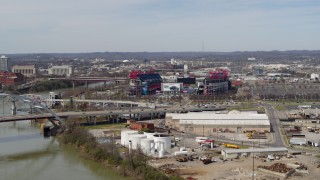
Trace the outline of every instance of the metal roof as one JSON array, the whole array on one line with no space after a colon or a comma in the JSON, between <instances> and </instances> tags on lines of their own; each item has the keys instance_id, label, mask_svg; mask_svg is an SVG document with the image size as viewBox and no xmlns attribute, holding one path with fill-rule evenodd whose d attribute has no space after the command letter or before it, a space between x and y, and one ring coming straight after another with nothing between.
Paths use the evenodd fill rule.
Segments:
<instances>
[{"instance_id":1,"label":"metal roof","mask_svg":"<svg viewBox=\"0 0 320 180\"><path fill-rule=\"evenodd\" d=\"M181 119L180 122L180 124L185 124L202 125L260 125L269 126L270 124L269 120L247 120L233 119L215 120L216 119L208 120L185 120Z\"/></svg>"},{"instance_id":2,"label":"metal roof","mask_svg":"<svg viewBox=\"0 0 320 180\"><path fill-rule=\"evenodd\" d=\"M271 152L277 152L281 151L288 152L288 149L284 147L276 147L272 148L257 148L241 149L227 149L221 150L228 154L237 153L254 153Z\"/></svg>"},{"instance_id":3,"label":"metal roof","mask_svg":"<svg viewBox=\"0 0 320 180\"><path fill-rule=\"evenodd\" d=\"M219 114L215 114L218 112L212 113L214 112L198 112L196 113L192 113L180 114L174 113L172 114L168 114L169 118L171 115L172 119L180 120L180 124L184 124L213 125L265 125L269 126L270 122L268 116L265 114L259 114L249 113L247 112L243 113Z\"/></svg>"},{"instance_id":4,"label":"metal roof","mask_svg":"<svg viewBox=\"0 0 320 180\"><path fill-rule=\"evenodd\" d=\"M172 119L180 119L180 124L196 124L215 125L266 125L270 125L270 122L266 114L212 114L214 113L208 114L197 114L194 113L190 114L182 114L177 117L174 114Z\"/></svg>"},{"instance_id":5,"label":"metal roof","mask_svg":"<svg viewBox=\"0 0 320 180\"><path fill-rule=\"evenodd\" d=\"M195 113L177 114L172 114L172 119L176 119L193 120L235 120L268 120L268 116L265 114L253 114L249 113L231 114L220 114L205 112L201 112L203 113Z\"/></svg>"}]
</instances>

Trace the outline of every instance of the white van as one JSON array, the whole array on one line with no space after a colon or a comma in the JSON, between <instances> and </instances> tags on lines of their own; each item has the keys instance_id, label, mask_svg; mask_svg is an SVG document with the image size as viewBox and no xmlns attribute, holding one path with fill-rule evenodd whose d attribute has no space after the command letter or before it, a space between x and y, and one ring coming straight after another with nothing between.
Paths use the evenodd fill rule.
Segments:
<instances>
[{"instance_id":1,"label":"white van","mask_svg":"<svg viewBox=\"0 0 320 180\"><path fill-rule=\"evenodd\" d=\"M267 158L271 160L275 160L275 157L272 155L268 155Z\"/></svg>"},{"instance_id":2,"label":"white van","mask_svg":"<svg viewBox=\"0 0 320 180\"><path fill-rule=\"evenodd\" d=\"M207 138L209 137L196 137L196 142L198 143L203 142L209 139Z\"/></svg>"}]
</instances>

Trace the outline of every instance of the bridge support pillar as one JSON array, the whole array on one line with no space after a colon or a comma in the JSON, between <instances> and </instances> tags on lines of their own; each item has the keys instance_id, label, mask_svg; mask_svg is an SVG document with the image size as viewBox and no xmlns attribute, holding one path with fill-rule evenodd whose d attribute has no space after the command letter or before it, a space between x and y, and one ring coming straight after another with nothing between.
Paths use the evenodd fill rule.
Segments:
<instances>
[{"instance_id":1,"label":"bridge support pillar","mask_svg":"<svg viewBox=\"0 0 320 180\"><path fill-rule=\"evenodd\" d=\"M33 108L31 104L30 107L30 114L33 114Z\"/></svg>"},{"instance_id":2,"label":"bridge support pillar","mask_svg":"<svg viewBox=\"0 0 320 180\"><path fill-rule=\"evenodd\" d=\"M75 87L75 83L76 82L72 81L72 86L73 90Z\"/></svg>"},{"instance_id":3,"label":"bridge support pillar","mask_svg":"<svg viewBox=\"0 0 320 180\"><path fill-rule=\"evenodd\" d=\"M142 114L138 114L138 121L140 121L141 115Z\"/></svg>"},{"instance_id":4,"label":"bridge support pillar","mask_svg":"<svg viewBox=\"0 0 320 180\"><path fill-rule=\"evenodd\" d=\"M70 96L70 108L73 109L74 107L74 103L73 96Z\"/></svg>"}]
</instances>

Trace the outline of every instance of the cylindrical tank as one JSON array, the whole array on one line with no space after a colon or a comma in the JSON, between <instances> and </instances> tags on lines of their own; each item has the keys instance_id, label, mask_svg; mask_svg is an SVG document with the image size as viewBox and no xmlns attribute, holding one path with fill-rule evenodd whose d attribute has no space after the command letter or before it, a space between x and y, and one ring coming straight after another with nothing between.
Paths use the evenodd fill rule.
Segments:
<instances>
[{"instance_id":1,"label":"cylindrical tank","mask_svg":"<svg viewBox=\"0 0 320 180\"><path fill-rule=\"evenodd\" d=\"M136 149L134 150L138 149L138 146L139 148L141 144L141 140L147 138L145 137L148 137L143 134L134 134L129 137L129 142L131 139L132 145L132 149Z\"/></svg>"},{"instance_id":2,"label":"cylindrical tank","mask_svg":"<svg viewBox=\"0 0 320 180\"><path fill-rule=\"evenodd\" d=\"M138 131L130 130L123 130L125 131L121 131L121 145L128 147L129 140L129 136L130 136L134 134L138 134Z\"/></svg>"},{"instance_id":3,"label":"cylindrical tank","mask_svg":"<svg viewBox=\"0 0 320 180\"><path fill-rule=\"evenodd\" d=\"M188 151L177 151L173 154L176 156L187 155L188 153Z\"/></svg>"},{"instance_id":4,"label":"cylindrical tank","mask_svg":"<svg viewBox=\"0 0 320 180\"><path fill-rule=\"evenodd\" d=\"M151 154L154 155L155 153L155 145L154 140L151 144Z\"/></svg>"},{"instance_id":5,"label":"cylindrical tank","mask_svg":"<svg viewBox=\"0 0 320 180\"><path fill-rule=\"evenodd\" d=\"M145 139L141 139L141 148L143 153L147 155L149 155L151 152L152 147L154 143L154 142L153 138L147 138Z\"/></svg>"},{"instance_id":6,"label":"cylindrical tank","mask_svg":"<svg viewBox=\"0 0 320 180\"><path fill-rule=\"evenodd\" d=\"M164 151L167 151L171 149L171 139L170 135L164 134L157 134L153 135L154 137L154 141L156 145L155 149L156 148L158 150L160 150L160 146L157 145L159 145L158 142L159 142L163 143L164 149Z\"/></svg>"},{"instance_id":7,"label":"cylindrical tank","mask_svg":"<svg viewBox=\"0 0 320 180\"><path fill-rule=\"evenodd\" d=\"M158 142L159 146L157 147L160 147L159 154L159 158L162 158L164 155L164 143L162 142Z\"/></svg>"},{"instance_id":8,"label":"cylindrical tank","mask_svg":"<svg viewBox=\"0 0 320 180\"><path fill-rule=\"evenodd\" d=\"M147 137L149 140L149 138L153 138L153 135L157 134L155 133L144 132L144 133Z\"/></svg>"}]
</instances>

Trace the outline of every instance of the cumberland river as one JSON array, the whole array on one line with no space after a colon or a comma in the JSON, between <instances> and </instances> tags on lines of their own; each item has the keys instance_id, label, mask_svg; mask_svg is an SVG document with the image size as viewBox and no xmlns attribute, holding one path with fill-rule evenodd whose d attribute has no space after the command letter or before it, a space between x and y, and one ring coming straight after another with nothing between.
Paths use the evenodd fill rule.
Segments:
<instances>
[{"instance_id":1,"label":"cumberland river","mask_svg":"<svg viewBox=\"0 0 320 180\"><path fill-rule=\"evenodd\" d=\"M77 151L70 147L59 143L55 137L45 138L44 139L38 128L32 125L30 121L22 121L14 123L12 122L4 123L0 123L0 180L57 180L61 179L70 180L102 180L125 179L109 169L89 160L83 159ZM0 102L0 116L10 114L11 103L6 103Z\"/></svg>"}]
</instances>

